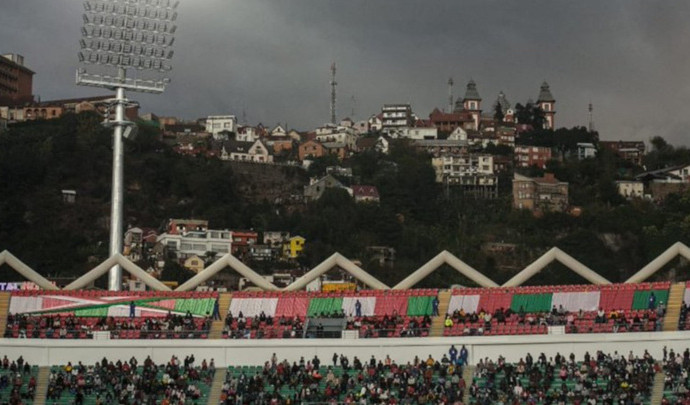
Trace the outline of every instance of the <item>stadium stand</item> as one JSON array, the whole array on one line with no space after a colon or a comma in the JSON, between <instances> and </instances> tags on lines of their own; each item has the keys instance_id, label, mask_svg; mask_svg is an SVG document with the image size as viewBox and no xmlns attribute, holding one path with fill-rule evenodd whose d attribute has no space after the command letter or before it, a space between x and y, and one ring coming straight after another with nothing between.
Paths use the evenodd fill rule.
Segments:
<instances>
[{"instance_id":1,"label":"stadium stand","mask_svg":"<svg viewBox=\"0 0 690 405\"><path fill-rule=\"evenodd\" d=\"M136 359L132 358L128 361L112 361L105 358L94 365L72 364L51 367L46 399L48 404L62 405L109 404L113 403L126 404L187 404L206 403L209 393L215 369L213 362L209 363L204 359L201 365L196 365L193 356L185 358L183 363L174 355L166 365L156 365L149 357L140 366Z\"/></svg>"},{"instance_id":2,"label":"stadium stand","mask_svg":"<svg viewBox=\"0 0 690 405\"><path fill-rule=\"evenodd\" d=\"M690 369L690 349L686 348L683 352L674 352L672 348L669 352L664 346L663 370L664 372L664 383L662 404L690 404L690 383L688 376Z\"/></svg>"},{"instance_id":3,"label":"stadium stand","mask_svg":"<svg viewBox=\"0 0 690 405\"><path fill-rule=\"evenodd\" d=\"M549 326L564 326L566 333L608 333L669 330L664 324L665 312L669 297L670 282L633 284L544 286L536 287L463 288L451 290L446 302L447 292L434 289L390 290L363 290L356 292L265 292L245 291L223 296L223 309L228 308L225 320L218 321L216 337L236 339L261 339L317 337L335 337L344 331L357 331L359 338L397 337L428 337L440 306L446 310L439 322L438 336L547 334ZM78 339L91 338L95 331L109 331L113 339L208 338L212 325L211 315L220 320L218 293L209 292L18 291L11 294L5 338L49 338ZM678 292L685 302L682 308L674 302L673 326L684 330L688 316L687 305L690 300L689 290L682 285Z\"/></svg>"},{"instance_id":4,"label":"stadium stand","mask_svg":"<svg viewBox=\"0 0 690 405\"><path fill-rule=\"evenodd\" d=\"M29 365L21 356L16 360L9 360L5 354L0 365L0 403L16 405L23 404L32 404L35 396L36 390L38 367Z\"/></svg>"},{"instance_id":5,"label":"stadium stand","mask_svg":"<svg viewBox=\"0 0 690 405\"><path fill-rule=\"evenodd\" d=\"M217 309L217 293L197 292L120 292L98 291L17 291L12 293L4 338L87 339L93 337L94 332L110 331L110 337L116 339L207 338L211 325L211 317Z\"/></svg>"},{"instance_id":6,"label":"stadium stand","mask_svg":"<svg viewBox=\"0 0 690 405\"><path fill-rule=\"evenodd\" d=\"M605 333L635 331L652 331L661 330L665 312L665 306L668 301L670 283L666 282L656 283L620 284L601 286L586 285L582 286L561 286L494 288L470 288L453 290L446 315L444 336L474 335L501 335L546 334L549 326L565 326L566 333Z\"/></svg>"},{"instance_id":7,"label":"stadium stand","mask_svg":"<svg viewBox=\"0 0 690 405\"><path fill-rule=\"evenodd\" d=\"M357 330L361 338L388 337L416 337L428 335L434 313L434 308L438 309L437 289L419 289L417 290L364 290L357 292L331 292L327 293L302 291L294 292L240 292L233 295L225 321L224 338L285 338L304 337L310 322L316 322L320 319L339 318L344 320L343 325L346 330Z\"/></svg>"},{"instance_id":8,"label":"stadium stand","mask_svg":"<svg viewBox=\"0 0 690 405\"><path fill-rule=\"evenodd\" d=\"M597 351L593 356L587 352L579 362L572 353L567 357L559 355L547 358L543 353L535 360L528 352L518 363L507 363L501 356L496 360L482 359L476 366L472 383L469 388L470 404L521 403L586 404L590 405L605 404L649 404L655 376L660 367L646 350L641 357L635 356L631 352L627 355L617 353L607 354Z\"/></svg>"},{"instance_id":9,"label":"stadium stand","mask_svg":"<svg viewBox=\"0 0 690 405\"><path fill-rule=\"evenodd\" d=\"M424 360L415 357L414 361L404 364L397 364L388 357L381 359L374 358L361 360L355 357L351 361L345 356L334 353L332 361L325 365L318 357L308 360L301 358L298 362L279 361L275 356L263 366L254 367L242 366L230 366L222 389L221 404L252 403L280 404L295 403L384 403L388 404L409 403L461 403L466 385L462 375L462 367L451 363L445 355L442 360L434 359L430 356Z\"/></svg>"}]
</instances>

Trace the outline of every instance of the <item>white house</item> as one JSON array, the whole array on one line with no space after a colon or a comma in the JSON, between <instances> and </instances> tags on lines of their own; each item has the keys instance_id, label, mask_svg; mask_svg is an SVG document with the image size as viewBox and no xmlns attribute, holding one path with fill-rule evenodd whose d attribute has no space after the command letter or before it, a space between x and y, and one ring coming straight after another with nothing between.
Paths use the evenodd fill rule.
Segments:
<instances>
[{"instance_id":1,"label":"white house","mask_svg":"<svg viewBox=\"0 0 690 405\"><path fill-rule=\"evenodd\" d=\"M590 158L594 158L596 155L596 147L591 143L577 143L577 154L578 160L582 160Z\"/></svg>"},{"instance_id":2,"label":"white house","mask_svg":"<svg viewBox=\"0 0 690 405\"><path fill-rule=\"evenodd\" d=\"M259 135L255 128L251 126L238 126L237 128L235 140L243 142L254 142L259 139Z\"/></svg>"},{"instance_id":3,"label":"white house","mask_svg":"<svg viewBox=\"0 0 690 405\"><path fill-rule=\"evenodd\" d=\"M211 133L214 139L221 139L220 132L236 132L237 128L237 118L233 115L225 115L221 116L208 116L206 119L206 132Z\"/></svg>"},{"instance_id":4,"label":"white house","mask_svg":"<svg viewBox=\"0 0 690 405\"><path fill-rule=\"evenodd\" d=\"M163 233L157 237L157 244L162 245L171 254L178 258L186 258L195 255L203 257L209 252L213 252L220 256L224 255L231 252L232 238L232 231L226 230L204 230L198 231L194 230L177 234Z\"/></svg>"},{"instance_id":5,"label":"white house","mask_svg":"<svg viewBox=\"0 0 690 405\"><path fill-rule=\"evenodd\" d=\"M317 129L315 139L323 144L330 143L336 143L343 144L351 150L356 150L356 147L358 136L356 132L353 128L343 127L326 126Z\"/></svg>"},{"instance_id":6,"label":"white house","mask_svg":"<svg viewBox=\"0 0 690 405\"><path fill-rule=\"evenodd\" d=\"M282 127L279 123L276 127L271 130L270 135L272 137L280 138L281 137L286 137L287 133L286 129Z\"/></svg>"},{"instance_id":7,"label":"white house","mask_svg":"<svg viewBox=\"0 0 690 405\"><path fill-rule=\"evenodd\" d=\"M461 127L459 125L456 129L451 132L447 139L449 140L458 141L466 141L468 140L468 136L467 132Z\"/></svg>"},{"instance_id":8,"label":"white house","mask_svg":"<svg viewBox=\"0 0 690 405\"><path fill-rule=\"evenodd\" d=\"M381 130L383 126L383 122L380 116L375 114L370 117L368 121L368 126L371 131L379 131Z\"/></svg>"},{"instance_id":9,"label":"white house","mask_svg":"<svg viewBox=\"0 0 690 405\"><path fill-rule=\"evenodd\" d=\"M252 142L230 141L224 142L221 153L221 159L226 160L250 162L263 163L273 163L273 156L269 151L269 149L259 140Z\"/></svg>"},{"instance_id":10,"label":"white house","mask_svg":"<svg viewBox=\"0 0 690 405\"><path fill-rule=\"evenodd\" d=\"M618 192L621 196L629 199L634 198L642 198L644 195L644 183L641 181L631 181L624 180L620 181L615 182Z\"/></svg>"}]
</instances>

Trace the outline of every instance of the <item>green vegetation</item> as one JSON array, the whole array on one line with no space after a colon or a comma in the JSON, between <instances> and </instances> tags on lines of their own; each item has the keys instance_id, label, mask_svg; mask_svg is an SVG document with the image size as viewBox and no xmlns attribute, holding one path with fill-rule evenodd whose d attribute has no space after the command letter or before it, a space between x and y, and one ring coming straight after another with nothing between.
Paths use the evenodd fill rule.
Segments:
<instances>
[{"instance_id":1,"label":"green vegetation","mask_svg":"<svg viewBox=\"0 0 690 405\"><path fill-rule=\"evenodd\" d=\"M306 237L307 245L302 265L313 266L336 251L361 262L363 267L388 284L395 284L444 249L501 283L555 245L612 281L623 281L677 240L690 245L690 194L672 195L659 205L644 201L629 202L618 197L612 180L642 171L602 150L595 159L580 161L566 157L577 142L586 142L580 129L558 130L549 135L532 134L535 142L547 142L544 138L551 136L551 146L561 149L565 160L549 162L549 168L560 179L571 183L571 203L583 209L579 217L554 212L535 219L529 212L511 210L511 196L507 193L492 201L470 199L436 184L429 157L412 149L405 142L393 142L389 156L365 151L344 163L352 168L356 184L377 185L381 196L381 204L356 204L344 190L328 190L320 200L306 205L276 205L271 202L256 203L243 192L252 179L236 175L229 164L220 160L179 156L159 141L157 130L144 126L135 142L127 142L126 163L126 224L156 228L170 217L208 219L212 228L268 230L283 230ZM111 165L110 134L99 125L99 115L86 113L14 126L0 138L0 251L7 249L38 271L50 276L73 276L82 273L107 256ZM656 168L668 163L688 162L688 150L671 146L657 139L648 160ZM394 269L380 267L367 250L367 246L391 246L397 251ZM581 282L556 263L531 282ZM446 269L428 277L425 284L442 286L465 282L456 272ZM510 252L490 253L484 248L493 241L512 245ZM334 162L323 158L310 169L309 175L318 175ZM79 193L75 204L64 203L60 192L71 188ZM164 269L181 281L189 276L173 265ZM591 141L597 139L584 131Z\"/></svg>"}]
</instances>

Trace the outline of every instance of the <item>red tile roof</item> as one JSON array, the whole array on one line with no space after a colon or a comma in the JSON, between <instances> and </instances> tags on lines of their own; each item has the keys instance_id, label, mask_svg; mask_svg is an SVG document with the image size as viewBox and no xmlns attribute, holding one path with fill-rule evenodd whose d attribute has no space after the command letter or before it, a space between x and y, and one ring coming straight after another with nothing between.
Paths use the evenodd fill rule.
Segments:
<instances>
[{"instance_id":1,"label":"red tile roof","mask_svg":"<svg viewBox=\"0 0 690 405\"><path fill-rule=\"evenodd\" d=\"M378 190L375 186L367 185L352 185L353 195L356 199L357 197L364 198L372 198L379 199L379 194Z\"/></svg>"}]
</instances>

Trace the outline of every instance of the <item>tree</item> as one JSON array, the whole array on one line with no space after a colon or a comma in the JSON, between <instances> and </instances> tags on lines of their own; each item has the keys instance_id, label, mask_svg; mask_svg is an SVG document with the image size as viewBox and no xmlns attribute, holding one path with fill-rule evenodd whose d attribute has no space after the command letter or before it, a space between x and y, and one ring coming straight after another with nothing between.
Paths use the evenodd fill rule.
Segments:
<instances>
[{"instance_id":1,"label":"tree","mask_svg":"<svg viewBox=\"0 0 690 405\"><path fill-rule=\"evenodd\" d=\"M494 106L494 118L498 123L503 122L505 115L503 111L502 107L500 103L496 102Z\"/></svg>"}]
</instances>

